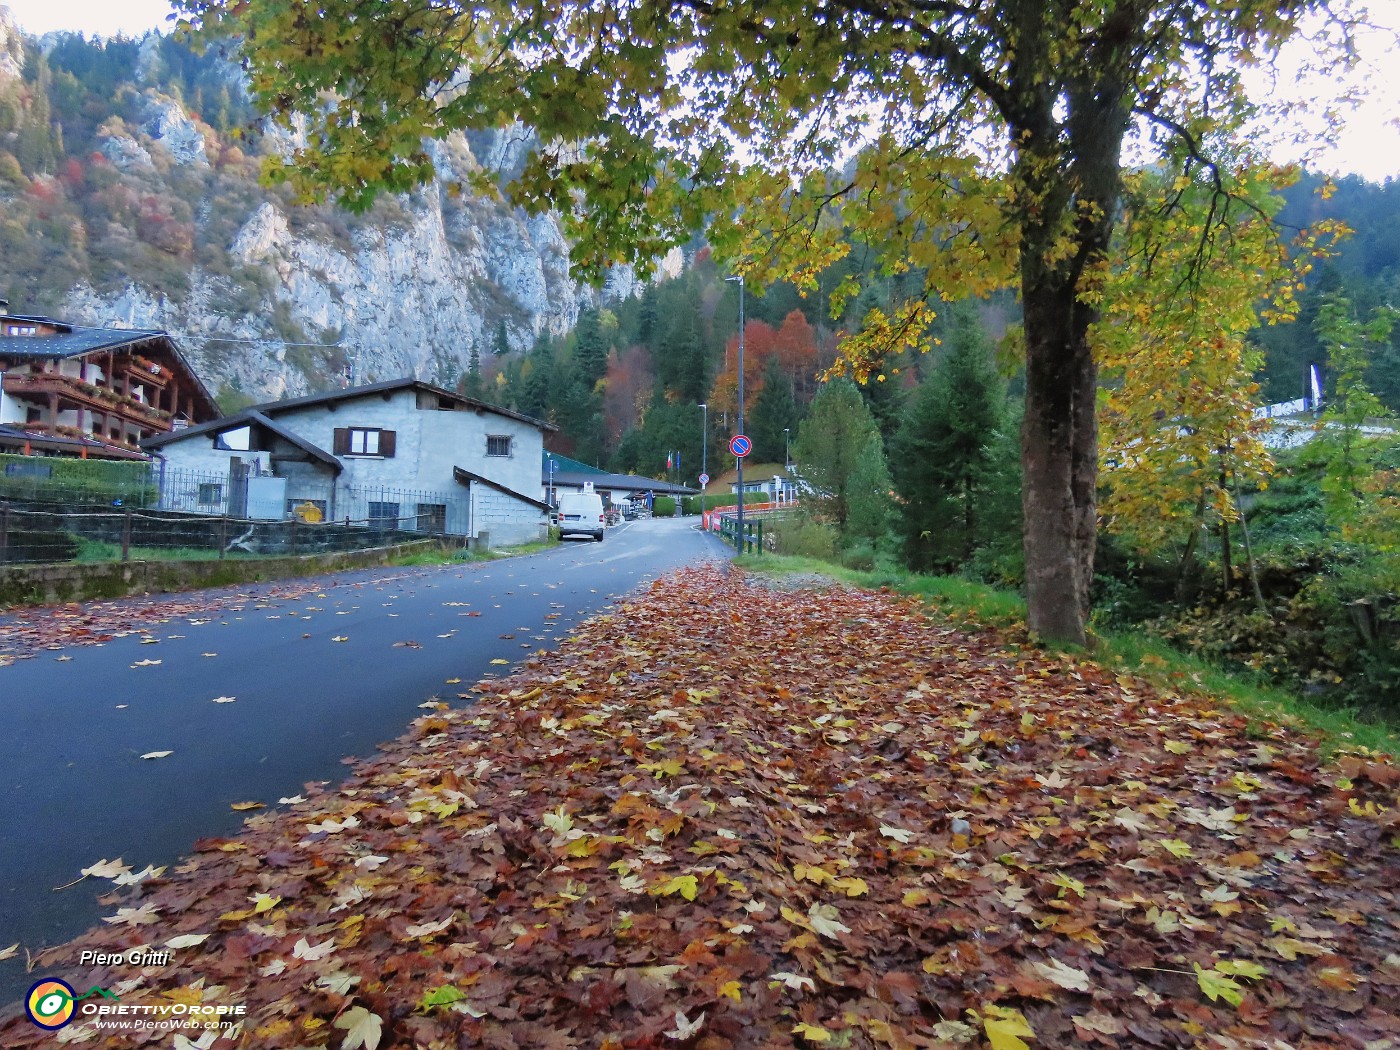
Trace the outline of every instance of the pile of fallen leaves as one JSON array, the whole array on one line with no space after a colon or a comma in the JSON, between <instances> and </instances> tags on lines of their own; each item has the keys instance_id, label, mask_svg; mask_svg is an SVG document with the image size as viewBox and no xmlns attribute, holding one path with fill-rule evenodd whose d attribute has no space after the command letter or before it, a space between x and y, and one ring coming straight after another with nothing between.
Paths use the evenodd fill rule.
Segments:
<instances>
[{"instance_id":1,"label":"pile of fallen leaves","mask_svg":"<svg viewBox=\"0 0 1400 1050\"><path fill-rule=\"evenodd\" d=\"M346 784L253 819L237 839L205 841L187 865L124 891L112 918L47 961L78 990L101 985L126 1003L247 1005L239 1045L251 1047L994 1047L1400 1047L1400 921L1395 766L1357 755L1325 769L1307 742L1280 728L1263 732L1199 696L1173 695L1089 663L1048 657L996 637L943 626L900 597L849 590L783 592L747 585L739 575L707 567L668 578L510 678L482 685L475 706L432 711ZM80 949L126 950L139 944L174 953L168 967L75 968ZM0 1029L5 1047L52 1046L55 1038L17 1019ZM113 1037L73 1023L59 1039L171 1045L170 1034ZM189 1033L174 1045L211 1045Z\"/></svg>"}]
</instances>

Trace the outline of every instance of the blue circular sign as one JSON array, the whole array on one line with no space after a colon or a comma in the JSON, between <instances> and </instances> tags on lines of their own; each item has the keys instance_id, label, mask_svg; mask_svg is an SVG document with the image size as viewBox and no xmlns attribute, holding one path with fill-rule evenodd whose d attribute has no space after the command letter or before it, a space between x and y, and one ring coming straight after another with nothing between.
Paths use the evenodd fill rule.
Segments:
<instances>
[{"instance_id":1,"label":"blue circular sign","mask_svg":"<svg viewBox=\"0 0 1400 1050\"><path fill-rule=\"evenodd\" d=\"M743 458L749 455L752 450L752 443L750 438L742 434L733 436L729 443L729 448L732 454L737 458Z\"/></svg>"}]
</instances>

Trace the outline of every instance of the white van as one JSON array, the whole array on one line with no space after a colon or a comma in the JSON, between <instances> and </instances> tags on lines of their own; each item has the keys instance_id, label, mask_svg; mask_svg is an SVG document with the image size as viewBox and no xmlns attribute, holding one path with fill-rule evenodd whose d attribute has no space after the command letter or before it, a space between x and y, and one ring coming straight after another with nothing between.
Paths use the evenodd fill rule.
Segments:
<instances>
[{"instance_id":1,"label":"white van","mask_svg":"<svg viewBox=\"0 0 1400 1050\"><path fill-rule=\"evenodd\" d=\"M561 492L558 497L558 519L560 538L572 535L591 535L598 543L604 540L604 510L601 496L593 491L579 492Z\"/></svg>"}]
</instances>

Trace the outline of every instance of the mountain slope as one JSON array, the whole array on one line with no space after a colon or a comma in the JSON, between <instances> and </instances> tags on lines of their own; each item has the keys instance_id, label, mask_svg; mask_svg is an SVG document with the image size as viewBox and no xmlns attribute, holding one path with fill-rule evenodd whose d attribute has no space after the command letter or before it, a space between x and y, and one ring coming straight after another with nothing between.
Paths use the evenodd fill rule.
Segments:
<instances>
[{"instance_id":1,"label":"mountain slope","mask_svg":"<svg viewBox=\"0 0 1400 1050\"><path fill-rule=\"evenodd\" d=\"M630 271L616 270L601 290L580 286L568 276L567 245L555 220L456 192L457 177L483 166L507 172L532 141L523 130L434 144L440 177L432 186L355 218L330 207L304 208L256 180L261 157L291 145L253 120L236 66L215 56L198 56L168 36L88 41L64 33L27 41L0 6L0 293L16 312L46 313L86 324L166 328L178 339L205 381L230 405L325 389L351 371L358 382L410 375L451 386L466 372L473 348L480 354L526 349L542 334L560 335L574 327L580 308L631 296L640 291Z\"/></svg>"}]
</instances>

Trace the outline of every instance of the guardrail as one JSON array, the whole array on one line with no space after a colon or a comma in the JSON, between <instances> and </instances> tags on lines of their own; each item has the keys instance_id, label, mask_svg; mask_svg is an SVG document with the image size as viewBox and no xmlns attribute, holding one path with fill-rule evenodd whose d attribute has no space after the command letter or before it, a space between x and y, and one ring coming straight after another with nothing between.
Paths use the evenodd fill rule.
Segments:
<instances>
[{"instance_id":1,"label":"guardrail","mask_svg":"<svg viewBox=\"0 0 1400 1050\"><path fill-rule=\"evenodd\" d=\"M721 515L718 520L718 531L723 539L734 546L739 553L762 553L764 549L763 544L763 519L758 517L750 517L746 514L741 533L738 520L737 515Z\"/></svg>"},{"instance_id":2,"label":"guardrail","mask_svg":"<svg viewBox=\"0 0 1400 1050\"><path fill-rule=\"evenodd\" d=\"M710 508L702 513L703 528L707 531L720 531L720 519L725 515L737 515L738 504ZM793 509L797 506L795 500L781 503L770 502L762 503L744 503L744 513L746 518L751 514L757 515Z\"/></svg>"}]
</instances>

